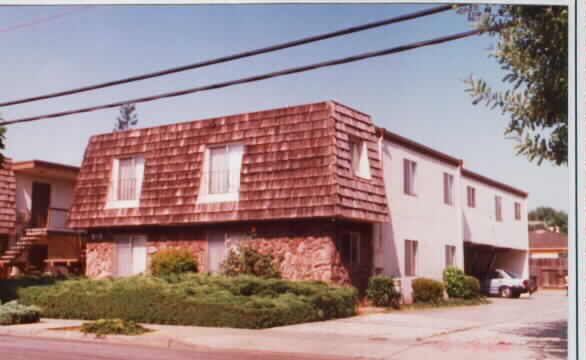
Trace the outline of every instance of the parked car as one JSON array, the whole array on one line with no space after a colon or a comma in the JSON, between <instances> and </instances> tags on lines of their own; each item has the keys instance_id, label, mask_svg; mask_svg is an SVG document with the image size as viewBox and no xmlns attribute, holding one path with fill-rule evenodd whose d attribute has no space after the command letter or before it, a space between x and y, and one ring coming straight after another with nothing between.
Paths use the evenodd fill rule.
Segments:
<instances>
[{"instance_id":1,"label":"parked car","mask_svg":"<svg viewBox=\"0 0 586 360\"><path fill-rule=\"evenodd\" d=\"M510 298L519 298L522 293L531 293L536 289L529 279L524 279L515 273L501 269L496 269L496 270L489 272L483 281L481 281L481 291L488 295Z\"/></svg>"}]
</instances>

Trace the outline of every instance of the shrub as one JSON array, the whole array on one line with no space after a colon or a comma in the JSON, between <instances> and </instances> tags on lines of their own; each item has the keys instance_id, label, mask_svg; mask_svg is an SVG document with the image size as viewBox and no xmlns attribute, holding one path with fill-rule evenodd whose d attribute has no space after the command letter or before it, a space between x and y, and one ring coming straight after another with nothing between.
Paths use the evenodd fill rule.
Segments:
<instances>
[{"instance_id":1,"label":"shrub","mask_svg":"<svg viewBox=\"0 0 586 360\"><path fill-rule=\"evenodd\" d=\"M102 280L78 280L64 281L49 287L31 287L19 290L18 294L22 303L39 305L44 317L91 320L109 318L120 318L142 323L243 328L266 328L284 325L354 316L357 297L356 289L333 286L314 281L292 281L277 279L265 279L249 276L228 277L204 274L175 275L173 279L143 276Z\"/></svg>"},{"instance_id":2,"label":"shrub","mask_svg":"<svg viewBox=\"0 0 586 360\"><path fill-rule=\"evenodd\" d=\"M151 271L154 276L166 276L190 272L198 272L198 262L188 250L170 248L161 250L154 254L151 259Z\"/></svg>"},{"instance_id":3,"label":"shrub","mask_svg":"<svg viewBox=\"0 0 586 360\"><path fill-rule=\"evenodd\" d=\"M0 303L0 325L6 325L21 324L38 322L40 319L40 309L35 306L28 306L19 304L15 301L11 301L2 305Z\"/></svg>"},{"instance_id":4,"label":"shrub","mask_svg":"<svg viewBox=\"0 0 586 360\"><path fill-rule=\"evenodd\" d=\"M448 296L452 298L464 298L465 288L465 275L464 271L454 266L447 266L443 272L443 278Z\"/></svg>"},{"instance_id":5,"label":"shrub","mask_svg":"<svg viewBox=\"0 0 586 360\"><path fill-rule=\"evenodd\" d=\"M436 304L440 303L443 299L443 295L444 289L443 282L427 278L417 278L412 281L412 294L414 302L419 303L429 303Z\"/></svg>"},{"instance_id":6,"label":"shrub","mask_svg":"<svg viewBox=\"0 0 586 360\"><path fill-rule=\"evenodd\" d=\"M475 299L480 297L480 283L478 279L472 276L465 276L464 279L463 299Z\"/></svg>"},{"instance_id":7,"label":"shrub","mask_svg":"<svg viewBox=\"0 0 586 360\"><path fill-rule=\"evenodd\" d=\"M140 335L149 331L134 321L118 319L100 319L95 321L83 323L81 326L81 332L86 334L91 333L96 334L96 336L115 335Z\"/></svg>"},{"instance_id":8,"label":"shrub","mask_svg":"<svg viewBox=\"0 0 586 360\"><path fill-rule=\"evenodd\" d=\"M268 254L262 254L248 246L241 246L239 250L230 249L228 256L222 265L222 272L227 276L236 276L246 274L253 275L264 278L280 278L281 276L277 266L273 261L274 259L272 255Z\"/></svg>"},{"instance_id":9,"label":"shrub","mask_svg":"<svg viewBox=\"0 0 586 360\"><path fill-rule=\"evenodd\" d=\"M65 277L45 276L20 276L12 278L4 279L0 279L0 303L8 302L17 299L17 290L23 288L33 286L52 285L58 282L66 279Z\"/></svg>"},{"instance_id":10,"label":"shrub","mask_svg":"<svg viewBox=\"0 0 586 360\"><path fill-rule=\"evenodd\" d=\"M400 304L400 293L395 288L394 283L392 278L387 276L374 276L369 279L369 283L366 292L368 299L376 306L381 306L398 308Z\"/></svg>"}]
</instances>

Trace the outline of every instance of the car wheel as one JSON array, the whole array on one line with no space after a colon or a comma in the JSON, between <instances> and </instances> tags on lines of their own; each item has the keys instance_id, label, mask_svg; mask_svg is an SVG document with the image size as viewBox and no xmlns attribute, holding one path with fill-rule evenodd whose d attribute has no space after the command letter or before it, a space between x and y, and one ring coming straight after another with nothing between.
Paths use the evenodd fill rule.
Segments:
<instances>
[{"instance_id":1,"label":"car wheel","mask_svg":"<svg viewBox=\"0 0 586 360\"><path fill-rule=\"evenodd\" d=\"M507 298L508 298L512 297L512 293L511 288L507 287L503 287L499 289L499 293L500 297Z\"/></svg>"}]
</instances>

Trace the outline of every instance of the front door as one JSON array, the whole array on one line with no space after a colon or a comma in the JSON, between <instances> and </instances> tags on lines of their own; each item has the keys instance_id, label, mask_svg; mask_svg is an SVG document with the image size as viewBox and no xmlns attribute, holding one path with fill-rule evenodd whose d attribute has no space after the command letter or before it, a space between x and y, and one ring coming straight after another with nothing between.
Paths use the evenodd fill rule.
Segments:
<instances>
[{"instance_id":1,"label":"front door","mask_svg":"<svg viewBox=\"0 0 586 360\"><path fill-rule=\"evenodd\" d=\"M33 182L32 186L31 215L31 221L30 226L36 228L42 228L47 227L48 223L48 217L50 201L51 189L51 185L44 183Z\"/></svg>"},{"instance_id":2,"label":"front door","mask_svg":"<svg viewBox=\"0 0 586 360\"><path fill-rule=\"evenodd\" d=\"M143 273L146 271L146 236L142 235L121 235L116 237L116 250L117 254L116 269L116 274L119 276L128 276Z\"/></svg>"},{"instance_id":3,"label":"front door","mask_svg":"<svg viewBox=\"0 0 586 360\"><path fill-rule=\"evenodd\" d=\"M208 272L220 272L221 265L225 258L226 249L225 242L226 236L225 232L217 231L210 231L208 234Z\"/></svg>"}]
</instances>

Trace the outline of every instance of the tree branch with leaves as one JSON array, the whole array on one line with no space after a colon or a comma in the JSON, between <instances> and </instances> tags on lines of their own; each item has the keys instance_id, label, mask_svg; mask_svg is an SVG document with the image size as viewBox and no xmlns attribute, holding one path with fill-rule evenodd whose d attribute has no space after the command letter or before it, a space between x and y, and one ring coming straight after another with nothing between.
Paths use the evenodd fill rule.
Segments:
<instances>
[{"instance_id":1,"label":"tree branch with leaves","mask_svg":"<svg viewBox=\"0 0 586 360\"><path fill-rule=\"evenodd\" d=\"M473 104L483 103L491 109L499 108L503 114L510 116L510 120L504 133L508 137L516 140L517 155L522 155L540 164L545 160L558 165L567 165L568 105L568 11L566 7L556 6L528 6L506 5L495 6L481 5L458 6L458 13L467 14L469 21L473 21L475 26L486 29L488 34L497 38L496 46L489 55L497 60L500 67L506 74L501 81L509 88L505 90L495 90L483 79L476 79L472 76L464 82L468 85L466 91L471 95Z\"/></svg>"},{"instance_id":2,"label":"tree branch with leaves","mask_svg":"<svg viewBox=\"0 0 586 360\"><path fill-rule=\"evenodd\" d=\"M137 125L138 119L136 112L136 108L135 104L125 104L120 107L120 114L117 118L117 122L115 127L113 131L120 131L127 130Z\"/></svg>"}]
</instances>

